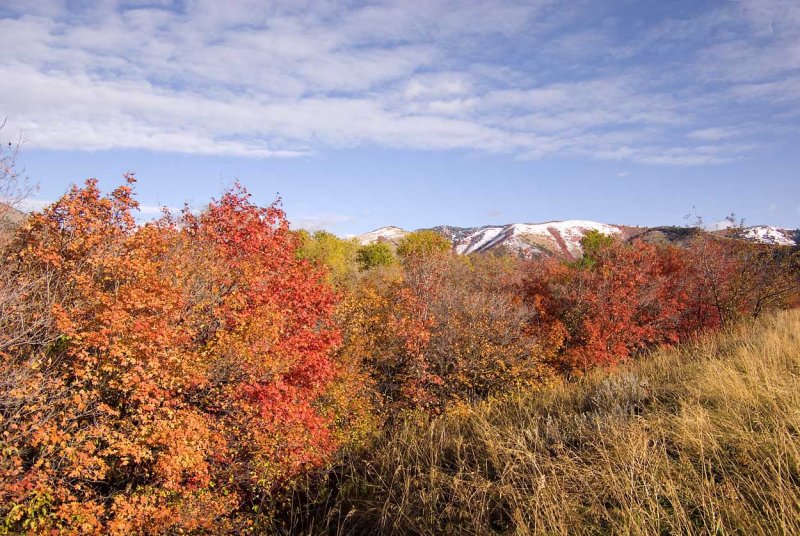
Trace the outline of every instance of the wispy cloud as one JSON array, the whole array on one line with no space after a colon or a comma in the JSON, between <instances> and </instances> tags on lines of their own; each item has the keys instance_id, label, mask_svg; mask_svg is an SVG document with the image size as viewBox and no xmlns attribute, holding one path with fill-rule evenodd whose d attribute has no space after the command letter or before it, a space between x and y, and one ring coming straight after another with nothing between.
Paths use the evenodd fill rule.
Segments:
<instances>
[{"instance_id":1,"label":"wispy cloud","mask_svg":"<svg viewBox=\"0 0 800 536\"><path fill-rule=\"evenodd\" d=\"M693 130L687 135L689 138L706 141L718 141L737 137L746 134L739 129L733 128L715 127Z\"/></svg>"},{"instance_id":2,"label":"wispy cloud","mask_svg":"<svg viewBox=\"0 0 800 536\"><path fill-rule=\"evenodd\" d=\"M696 10L689 18L656 20L592 3L562 3L549 0L488 2L440 0L421 2L393 1L350 6L313 2L210 1L88 2L6 0L0 7L0 29L5 48L0 58L0 114L9 116L9 125L25 134L29 147L88 150L120 148L261 158L300 157L328 148L371 145L428 150L464 149L509 154L519 158L571 156L671 165L704 165L732 161L756 149L761 141L723 124L762 127L778 123L789 129L800 105L800 7L792 0L745 1Z\"/></svg>"}]
</instances>

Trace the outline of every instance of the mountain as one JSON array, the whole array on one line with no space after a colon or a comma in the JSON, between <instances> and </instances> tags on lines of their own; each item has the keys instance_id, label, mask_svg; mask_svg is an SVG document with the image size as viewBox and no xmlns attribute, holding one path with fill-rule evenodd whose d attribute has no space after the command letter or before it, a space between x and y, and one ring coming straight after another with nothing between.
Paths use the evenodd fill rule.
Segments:
<instances>
[{"instance_id":1,"label":"mountain","mask_svg":"<svg viewBox=\"0 0 800 536\"><path fill-rule=\"evenodd\" d=\"M631 237L655 244L672 244L680 246L686 246L693 238L707 232L699 228L695 227L663 226L647 228L642 229Z\"/></svg>"},{"instance_id":2,"label":"mountain","mask_svg":"<svg viewBox=\"0 0 800 536\"><path fill-rule=\"evenodd\" d=\"M635 233L636 228L614 225L582 220L571 220L567 221L556 221L537 224L511 224L500 226L487 226L472 228L440 226L429 229L444 236L453 243L455 252L462 254L478 253L502 249L527 257L544 255L576 258L581 255L581 239L590 231L595 230L606 234L628 238ZM356 237L363 244L386 242L395 244L409 232L397 227L384 227Z\"/></svg>"},{"instance_id":3,"label":"mountain","mask_svg":"<svg viewBox=\"0 0 800 536\"><path fill-rule=\"evenodd\" d=\"M363 245L379 242L389 242L397 245L398 240L410 232L397 227L391 226L386 226L358 236L355 238Z\"/></svg>"},{"instance_id":4,"label":"mountain","mask_svg":"<svg viewBox=\"0 0 800 536\"><path fill-rule=\"evenodd\" d=\"M436 227L432 229L445 236L453 242L455 251L462 254L490 251L501 247L507 250L526 256L553 255L573 258L581 256L580 242L587 232L595 230L608 235L625 237L626 233L624 227L582 220L570 220L533 224L511 224L503 226L489 226L473 228Z\"/></svg>"},{"instance_id":5,"label":"mountain","mask_svg":"<svg viewBox=\"0 0 800 536\"><path fill-rule=\"evenodd\" d=\"M517 223L499 226L487 226L467 228L448 226L439 226L428 229L437 232L452 242L455 251L460 254L479 253L493 251L507 251L524 257L555 256L573 259L582 256L581 240L589 231L597 231L626 240L636 238L655 243L670 243L683 244L699 233L707 232L696 228L678 227L637 227L602 223L584 220L568 220L531 224ZM800 245L800 231L768 226L754 226L732 231L725 231L717 234L749 241L774 245ZM390 225L356 237L363 244L386 242L396 245L400 239L410 232Z\"/></svg>"},{"instance_id":6,"label":"mountain","mask_svg":"<svg viewBox=\"0 0 800 536\"><path fill-rule=\"evenodd\" d=\"M750 241L767 244L787 246L793 246L800 245L800 229L793 230L769 226L762 225L749 227L733 233L734 237Z\"/></svg>"}]
</instances>

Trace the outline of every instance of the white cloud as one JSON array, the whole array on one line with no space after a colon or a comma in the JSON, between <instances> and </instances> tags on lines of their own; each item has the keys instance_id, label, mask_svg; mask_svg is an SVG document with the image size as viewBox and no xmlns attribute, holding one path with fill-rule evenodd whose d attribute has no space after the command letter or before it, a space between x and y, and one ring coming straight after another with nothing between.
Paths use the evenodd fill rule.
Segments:
<instances>
[{"instance_id":1,"label":"white cloud","mask_svg":"<svg viewBox=\"0 0 800 536\"><path fill-rule=\"evenodd\" d=\"M442 98L462 96L471 93L473 83L470 76L465 73L451 72L449 73L445 72L443 73L427 74L417 75L411 78L405 85L404 95L406 99L411 100L423 98Z\"/></svg>"},{"instance_id":2,"label":"white cloud","mask_svg":"<svg viewBox=\"0 0 800 536\"><path fill-rule=\"evenodd\" d=\"M742 133L739 129L719 127L711 127L692 131L687 134L689 138L706 141L717 141L737 137L742 135Z\"/></svg>"},{"instance_id":3,"label":"white cloud","mask_svg":"<svg viewBox=\"0 0 800 536\"><path fill-rule=\"evenodd\" d=\"M533 158L558 155L676 165L703 165L732 161L755 149L757 143L742 141L748 131L777 131L764 126L783 114L788 125L800 99L800 17L796 3L783 0L726 5L686 20L669 19L640 33L635 40L621 41L612 16L595 25L594 6L539 1L389 1L346 8L333 3L190 0L179 7L171 1L73 3L6 1L0 11L14 15L0 19L0 35L4 35L4 52L0 57L0 115L9 115L9 127L25 133L29 147L89 150L122 148L259 158L304 156L327 147L373 146L430 150L466 149ZM718 127L721 109L755 109L751 116L724 121L739 127ZM682 62L650 62L647 55L675 49ZM713 93L703 84L716 84ZM717 38L708 40L709 27Z\"/></svg>"}]
</instances>

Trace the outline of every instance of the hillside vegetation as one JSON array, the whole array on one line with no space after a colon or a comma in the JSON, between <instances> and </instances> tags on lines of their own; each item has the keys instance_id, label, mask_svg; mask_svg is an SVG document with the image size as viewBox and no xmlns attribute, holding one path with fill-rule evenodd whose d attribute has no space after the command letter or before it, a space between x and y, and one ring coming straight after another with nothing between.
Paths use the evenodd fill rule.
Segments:
<instances>
[{"instance_id":1,"label":"hillside vegetation","mask_svg":"<svg viewBox=\"0 0 800 536\"><path fill-rule=\"evenodd\" d=\"M669 350L661 351L631 365L595 372L578 382L450 410L434 420L410 420L393 433L387 433L369 453L357 452L330 477L331 493L319 499L311 532L409 534L800 534L800 312L795 309Z\"/></svg>"},{"instance_id":2,"label":"hillside vegetation","mask_svg":"<svg viewBox=\"0 0 800 536\"><path fill-rule=\"evenodd\" d=\"M260 208L239 184L195 214L190 211L139 224L134 176L106 194L93 179L0 233L0 534L255 534L280 532L409 533L628 531L795 531L797 524L794 361L788 360L794 312L756 328L735 328L800 305L800 250L699 236L682 246L622 240L594 231L582 236L580 259L523 259L510 255L456 255L443 237L428 230L402 236L395 249L291 230L279 202ZM650 353L683 344L682 357ZM731 339L701 339L719 331ZM625 365L608 377L598 370Z\"/></svg>"}]
</instances>

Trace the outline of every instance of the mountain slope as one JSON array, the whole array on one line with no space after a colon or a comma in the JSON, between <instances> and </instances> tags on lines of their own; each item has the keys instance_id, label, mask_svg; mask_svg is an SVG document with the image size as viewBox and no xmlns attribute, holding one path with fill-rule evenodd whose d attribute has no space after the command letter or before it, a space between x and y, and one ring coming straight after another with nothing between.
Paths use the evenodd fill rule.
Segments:
<instances>
[{"instance_id":1,"label":"mountain slope","mask_svg":"<svg viewBox=\"0 0 800 536\"><path fill-rule=\"evenodd\" d=\"M396 244L402 237L409 233L409 232L398 227L390 226L386 226L358 236L355 238L363 245L379 242L388 242Z\"/></svg>"},{"instance_id":2,"label":"mountain slope","mask_svg":"<svg viewBox=\"0 0 800 536\"><path fill-rule=\"evenodd\" d=\"M584 220L569 220L567 221L556 221L537 224L511 224L503 226L489 226L471 229L443 227L432 228L452 240L456 253L466 254L488 251L499 247L503 247L516 253L527 256L549 254L572 258L581 254L580 242L587 232L594 230L614 236L623 234L622 227Z\"/></svg>"},{"instance_id":3,"label":"mountain slope","mask_svg":"<svg viewBox=\"0 0 800 536\"><path fill-rule=\"evenodd\" d=\"M640 238L649 242L682 244L697 234L705 232L699 229L682 227L637 227L609 224L585 220L566 220L534 224L516 223L498 226L467 227L439 226L428 229L441 234L453 243L454 251L460 254L480 253L494 251L507 251L524 257L555 256L573 259L581 256L581 240L590 230L625 239ZM787 246L800 245L800 230L785 229L772 226L753 226L734 231L724 231L721 235L759 243ZM356 237L363 244L386 242L395 244L410 231L391 226L378 229Z\"/></svg>"},{"instance_id":4,"label":"mountain slope","mask_svg":"<svg viewBox=\"0 0 800 536\"><path fill-rule=\"evenodd\" d=\"M26 215L12 206L4 203L0 202L0 231L12 229L24 222Z\"/></svg>"},{"instance_id":5,"label":"mountain slope","mask_svg":"<svg viewBox=\"0 0 800 536\"><path fill-rule=\"evenodd\" d=\"M757 226L748 227L734 233L733 236L742 239L767 244L787 246L791 246L800 245L800 230L793 230L780 228L772 226L761 225Z\"/></svg>"}]
</instances>

